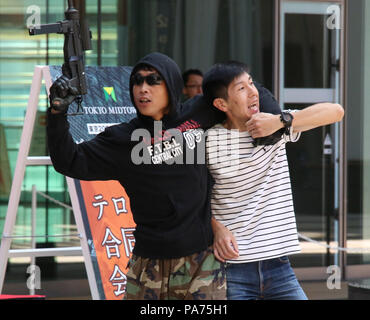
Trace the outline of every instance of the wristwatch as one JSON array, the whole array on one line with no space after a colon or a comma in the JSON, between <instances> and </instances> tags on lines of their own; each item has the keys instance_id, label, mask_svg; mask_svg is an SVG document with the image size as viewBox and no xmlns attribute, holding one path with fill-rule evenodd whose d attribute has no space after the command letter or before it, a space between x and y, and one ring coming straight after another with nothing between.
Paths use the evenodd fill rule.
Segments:
<instances>
[{"instance_id":1,"label":"wristwatch","mask_svg":"<svg viewBox=\"0 0 370 320\"><path fill-rule=\"evenodd\" d=\"M290 128L292 124L293 119L294 119L293 115L289 112L285 111L283 111L280 116L280 119L283 124L285 128L285 133L288 134L289 134Z\"/></svg>"}]
</instances>

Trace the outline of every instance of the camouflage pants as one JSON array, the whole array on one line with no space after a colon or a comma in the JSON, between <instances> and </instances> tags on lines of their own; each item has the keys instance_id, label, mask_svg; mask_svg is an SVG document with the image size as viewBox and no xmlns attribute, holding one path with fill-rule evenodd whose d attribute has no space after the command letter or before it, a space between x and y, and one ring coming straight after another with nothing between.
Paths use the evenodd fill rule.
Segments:
<instances>
[{"instance_id":1,"label":"camouflage pants","mask_svg":"<svg viewBox=\"0 0 370 320\"><path fill-rule=\"evenodd\" d=\"M186 257L175 259L150 259L133 256L129 264L129 271L127 274L127 279L126 294L124 299L129 300L226 300L226 279L224 265L217 261L214 256L212 249L210 248L205 251Z\"/></svg>"}]
</instances>

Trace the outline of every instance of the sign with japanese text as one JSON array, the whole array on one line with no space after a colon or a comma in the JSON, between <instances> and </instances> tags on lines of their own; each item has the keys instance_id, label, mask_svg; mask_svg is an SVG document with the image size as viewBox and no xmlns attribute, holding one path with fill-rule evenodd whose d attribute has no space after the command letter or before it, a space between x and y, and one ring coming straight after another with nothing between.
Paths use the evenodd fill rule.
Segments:
<instances>
[{"instance_id":1,"label":"sign with japanese text","mask_svg":"<svg viewBox=\"0 0 370 320\"><path fill-rule=\"evenodd\" d=\"M130 208L130 201L123 187L116 181L82 181L74 179L74 181L90 254L94 270L94 274L99 293L99 299L122 300L125 294L127 265L135 243L133 234L135 227ZM70 132L75 142L80 143L90 140L109 126L124 122L128 122L136 116L136 111L131 102L129 92L129 76L131 71L131 67L87 67L85 71L88 85L88 94L83 97L82 110L84 115L68 116L70 127ZM61 75L61 67L50 66L50 74L53 81ZM77 113L77 106L74 102L70 107L68 113Z\"/></svg>"},{"instance_id":2,"label":"sign with japanese text","mask_svg":"<svg viewBox=\"0 0 370 320\"><path fill-rule=\"evenodd\" d=\"M101 285L104 290L106 299L111 299L122 298L125 291L126 281L127 265L133 249L135 241L133 234L135 226L130 209L129 199L126 193L120 184L115 181L97 181L93 182L87 181L79 181L81 188L81 194L83 201L86 213L83 212L84 224L90 227L91 238L89 240L90 251L96 261L101 279Z\"/></svg>"}]
</instances>

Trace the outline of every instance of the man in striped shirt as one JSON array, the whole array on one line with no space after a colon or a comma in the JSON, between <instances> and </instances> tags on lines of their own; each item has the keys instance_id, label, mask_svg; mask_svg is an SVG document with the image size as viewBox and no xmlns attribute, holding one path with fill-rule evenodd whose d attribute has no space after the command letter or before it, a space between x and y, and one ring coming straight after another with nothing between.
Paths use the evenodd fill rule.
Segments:
<instances>
[{"instance_id":1,"label":"man in striped shirt","mask_svg":"<svg viewBox=\"0 0 370 320\"><path fill-rule=\"evenodd\" d=\"M282 299L307 300L306 296L299 284L291 267L287 256L300 252L285 146L287 142L295 142L300 138L300 133L316 127L330 124L341 120L344 114L343 109L339 104L322 103L294 112L283 112L280 116L259 112L259 95L245 65L237 62L214 65L205 76L203 84L203 91L208 103L226 114L227 118L224 123L217 125L208 131L207 140L207 159L209 169L215 181L211 201L213 217L214 243L215 256L220 260L227 263L227 291L228 299ZM258 140L269 135L270 139Z\"/></svg>"}]
</instances>

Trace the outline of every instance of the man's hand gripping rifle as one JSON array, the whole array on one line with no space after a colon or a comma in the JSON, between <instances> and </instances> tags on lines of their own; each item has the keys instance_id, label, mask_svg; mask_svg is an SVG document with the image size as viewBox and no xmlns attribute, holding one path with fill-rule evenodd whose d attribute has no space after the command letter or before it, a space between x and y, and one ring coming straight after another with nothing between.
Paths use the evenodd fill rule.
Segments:
<instances>
[{"instance_id":1,"label":"man's hand gripping rifle","mask_svg":"<svg viewBox=\"0 0 370 320\"><path fill-rule=\"evenodd\" d=\"M66 113L70 104L76 99L78 106L77 113L72 115L83 114L78 112L81 106L82 100L82 95L87 94L87 88L85 74L83 53L87 50L91 50L91 33L86 23L80 25L79 12L73 6L73 0L68 0L68 8L65 12L65 20L52 24L39 25L29 29L29 34L34 35L54 33L64 34L64 63L62 67L62 76L57 79L50 88L50 104L53 109L62 113Z\"/></svg>"}]
</instances>

